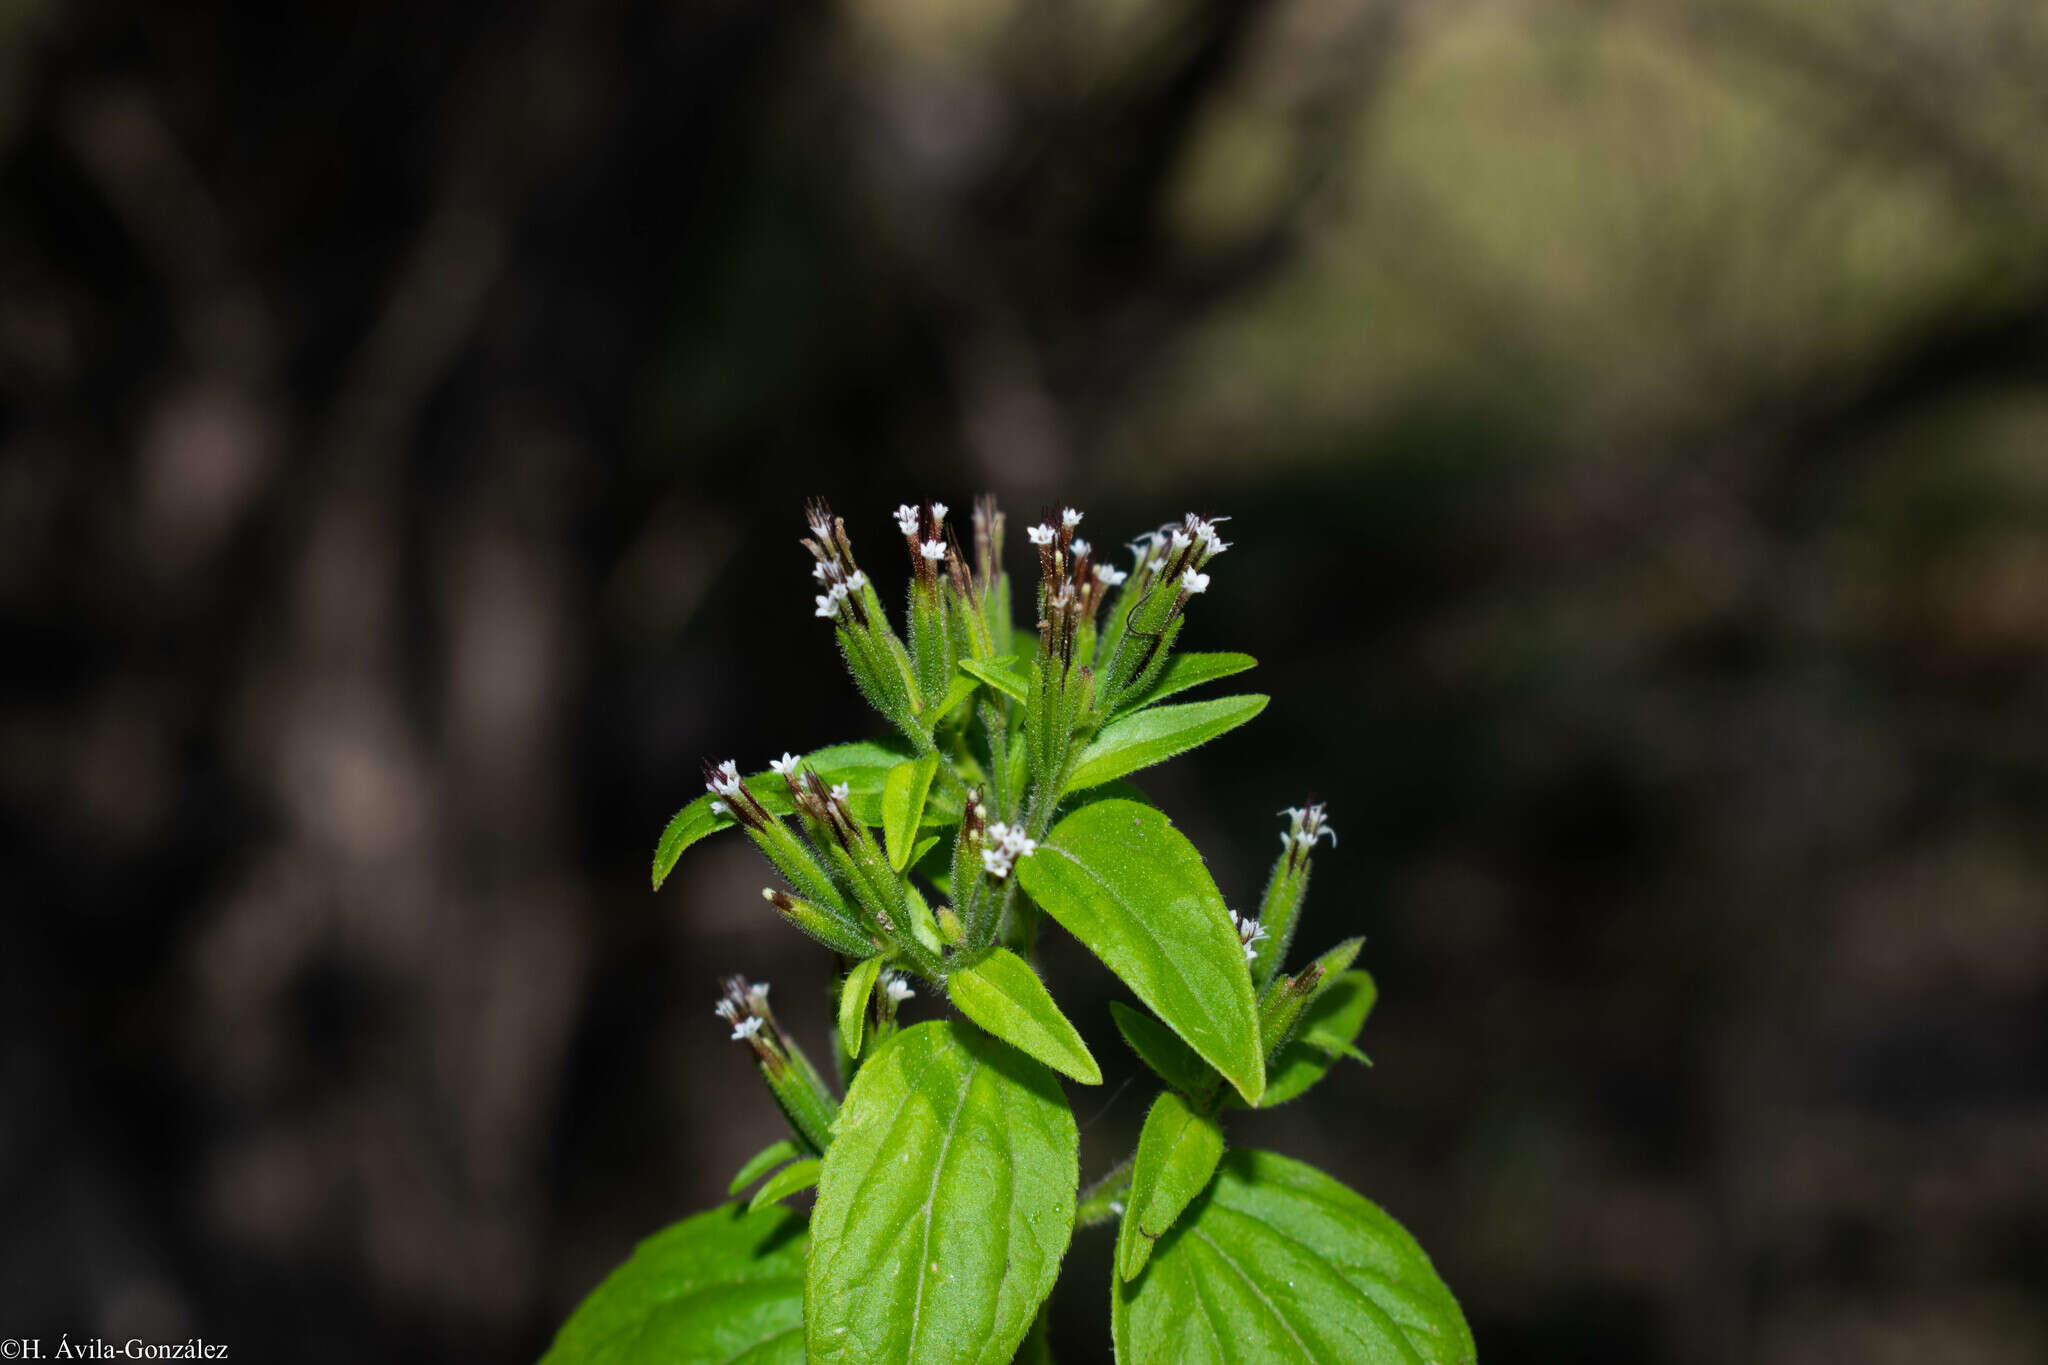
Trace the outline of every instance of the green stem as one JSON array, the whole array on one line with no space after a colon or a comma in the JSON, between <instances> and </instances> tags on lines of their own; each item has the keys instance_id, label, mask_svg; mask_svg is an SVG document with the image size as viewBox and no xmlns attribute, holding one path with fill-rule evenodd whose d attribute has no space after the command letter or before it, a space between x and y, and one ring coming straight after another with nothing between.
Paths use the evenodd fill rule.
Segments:
<instances>
[{"instance_id":1,"label":"green stem","mask_svg":"<svg viewBox=\"0 0 2048 1365\"><path fill-rule=\"evenodd\" d=\"M1076 1207L1075 1224L1077 1228L1095 1226L1112 1222L1120 1216L1122 1204L1130 1186L1133 1157L1126 1157L1082 1193Z\"/></svg>"}]
</instances>

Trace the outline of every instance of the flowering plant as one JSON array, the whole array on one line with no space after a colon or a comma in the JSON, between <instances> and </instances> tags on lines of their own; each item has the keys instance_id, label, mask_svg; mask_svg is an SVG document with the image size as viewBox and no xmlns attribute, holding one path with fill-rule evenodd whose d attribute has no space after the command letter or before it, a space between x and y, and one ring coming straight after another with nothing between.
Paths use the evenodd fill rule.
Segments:
<instances>
[{"instance_id":1,"label":"flowering plant","mask_svg":"<svg viewBox=\"0 0 2048 1365\"><path fill-rule=\"evenodd\" d=\"M843 1099L771 1010L768 985L730 976L715 1012L748 1049L791 1131L736 1173L732 1202L657 1233L594 1291L563 1326L546 1361L981 1362L1048 1359L1044 1307L1075 1229L1113 1226L1112 1333L1117 1360L1472 1362L1476 1348L1456 1302L1416 1243L1385 1212L1326 1175L1282 1155L1226 1147L1224 1112L1292 1100L1348 1056L1377 995L1350 938L1290 973L1283 971L1320 842L1337 840L1318 803L1291 810L1256 916L1229 910L1194 846L1124 778L1242 725L1266 705L1262 695L1168 702L1182 692L1252 667L1245 654L1176 652L1179 630L1225 544L1214 522L1191 515L1136 539L1128 571L1099 561L1071 507L1025 530L1037 560L1035 634L1012 623L1003 516L986 497L972 510L971 552L962 548L942 503L896 510L911 567L906 640L893 626L839 519L818 503L808 513L816 616L829 622L857 686L898 734L779 758L748 777L730 760L706 766L707 791L671 821L654 857L657 889L691 843L732 826L743 828L783 880L762 893L779 915L838 955L840 1004L830 1045ZM1031 964L1042 917L1048 916L1101 960L1139 1002L1110 1006L1122 1039L1162 1083L1132 1155L1081 1190L1076 1122L1057 1078L1096 1086L1103 1073ZM915 997L949 1001L950 1016L905 1026L898 1014ZM815 1185L808 1218L782 1202Z\"/></svg>"}]
</instances>

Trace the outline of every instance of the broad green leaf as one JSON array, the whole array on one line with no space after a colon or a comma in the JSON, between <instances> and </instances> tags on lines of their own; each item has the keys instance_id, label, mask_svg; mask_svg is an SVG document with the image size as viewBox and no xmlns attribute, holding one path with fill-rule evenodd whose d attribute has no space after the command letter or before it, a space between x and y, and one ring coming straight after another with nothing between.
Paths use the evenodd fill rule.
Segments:
<instances>
[{"instance_id":1,"label":"broad green leaf","mask_svg":"<svg viewBox=\"0 0 2048 1365\"><path fill-rule=\"evenodd\" d=\"M684 850L710 834L732 827L738 822L728 814L714 813L711 809L717 798L707 791L689 803L670 820L659 841L652 869L653 888L659 890ZM770 771L750 775L743 779L748 790L773 814L786 814L793 810L783 777Z\"/></svg>"},{"instance_id":2,"label":"broad green leaf","mask_svg":"<svg viewBox=\"0 0 2048 1365\"><path fill-rule=\"evenodd\" d=\"M1229 652L1210 653L1194 652L1173 655L1154 686L1143 696L1120 708L1119 712L1126 712L1156 703L1180 692L1246 671L1256 665L1256 660L1248 654Z\"/></svg>"},{"instance_id":3,"label":"broad green leaf","mask_svg":"<svg viewBox=\"0 0 2048 1365\"><path fill-rule=\"evenodd\" d=\"M842 1045L849 1057L857 1058L861 1053L868 1003L883 962L882 956L877 955L863 960L850 970L843 984L838 1009L838 1025Z\"/></svg>"},{"instance_id":4,"label":"broad green leaf","mask_svg":"<svg viewBox=\"0 0 2048 1365\"><path fill-rule=\"evenodd\" d=\"M1186 1207L1206 1187L1224 1151L1224 1133L1215 1118L1194 1112L1183 1097L1172 1090L1159 1094L1145 1120L1134 1156L1130 1189L1120 1225L1116 1256L1117 1278L1132 1280L1142 1271L1157 1239L1169 1231Z\"/></svg>"},{"instance_id":5,"label":"broad green leaf","mask_svg":"<svg viewBox=\"0 0 2048 1365\"><path fill-rule=\"evenodd\" d=\"M1050 1067L1082 1083L1092 1085L1101 1084L1101 1071L1077 1031L1063 1014L1032 967L1010 950L997 947L972 966L950 973L945 986L952 1001L971 1021Z\"/></svg>"},{"instance_id":6,"label":"broad green leaf","mask_svg":"<svg viewBox=\"0 0 2048 1365\"><path fill-rule=\"evenodd\" d=\"M1261 694L1246 694L1207 701L1159 706L1129 713L1107 723L1079 755L1063 790L1070 791L1096 785L1166 760L1217 737L1252 719L1266 706L1268 698Z\"/></svg>"},{"instance_id":7,"label":"broad green leaf","mask_svg":"<svg viewBox=\"0 0 2048 1365\"><path fill-rule=\"evenodd\" d=\"M1282 1048L1269 1065L1266 1094L1257 1107L1270 1108L1296 1098L1321 1080L1340 1057L1347 1054L1375 1003L1378 990L1372 977L1361 969L1338 974L1317 995L1304 1014L1296 1037Z\"/></svg>"},{"instance_id":8,"label":"broad green leaf","mask_svg":"<svg viewBox=\"0 0 2048 1365\"><path fill-rule=\"evenodd\" d=\"M1030 687L1029 674L1017 668L1017 660L1010 656L1000 656L986 660L970 658L959 661L959 669L995 690L1020 702L1028 702Z\"/></svg>"},{"instance_id":9,"label":"broad green leaf","mask_svg":"<svg viewBox=\"0 0 2048 1365\"><path fill-rule=\"evenodd\" d=\"M1168 1028L1149 1015L1112 1000L1109 1005L1114 1024L1129 1046L1156 1075L1184 1093L1193 1096L1206 1090L1216 1077L1215 1071Z\"/></svg>"},{"instance_id":10,"label":"broad green leaf","mask_svg":"<svg viewBox=\"0 0 2048 1365\"><path fill-rule=\"evenodd\" d=\"M734 1176L728 1187L728 1194L735 1195L774 1168L803 1155L803 1149L791 1139L782 1139L772 1144L748 1160Z\"/></svg>"},{"instance_id":11,"label":"broad green leaf","mask_svg":"<svg viewBox=\"0 0 2048 1365\"><path fill-rule=\"evenodd\" d=\"M896 764L887 773L883 787L881 809L884 838L892 868L899 872L907 866L939 759L937 752L927 752L919 757Z\"/></svg>"},{"instance_id":12,"label":"broad green leaf","mask_svg":"<svg viewBox=\"0 0 2048 1365\"><path fill-rule=\"evenodd\" d=\"M892 1035L856 1076L841 1111L812 1216L812 1248L805 1286L806 1338L811 1365L878 1365L1010 1361L1052 1285L1071 1233L1078 1176L1076 1124L1051 1071L960 1020L919 1024Z\"/></svg>"},{"instance_id":13,"label":"broad green leaf","mask_svg":"<svg viewBox=\"0 0 2048 1365\"><path fill-rule=\"evenodd\" d=\"M750 1213L730 1203L680 1222L642 1242L577 1308L559 1332L540 1365L716 1365L742 1361L749 1365L801 1365L804 1360L802 1306L806 1254L805 1219L779 1206Z\"/></svg>"},{"instance_id":14,"label":"broad green leaf","mask_svg":"<svg viewBox=\"0 0 2048 1365\"><path fill-rule=\"evenodd\" d=\"M1035 854L1019 861L1018 871L1027 894L1125 981L1148 1007L1255 1105L1265 1088L1256 1003L1240 941L1199 853L1160 811L1133 801L1111 800L1088 804L1059 820Z\"/></svg>"},{"instance_id":15,"label":"broad green leaf","mask_svg":"<svg viewBox=\"0 0 2048 1365\"><path fill-rule=\"evenodd\" d=\"M748 1206L750 1212L778 1203L790 1195L815 1186L819 1178L820 1160L816 1158L805 1158L789 1164L770 1176L755 1193Z\"/></svg>"},{"instance_id":16,"label":"broad green leaf","mask_svg":"<svg viewBox=\"0 0 2048 1365\"><path fill-rule=\"evenodd\" d=\"M1311 1166L1269 1153L1238 1149L1226 1155L1208 1191L1158 1244L1143 1276L1112 1288L1112 1326L1116 1359L1123 1365L1242 1365L1285 1360L1370 1365L1470 1365L1477 1350L1457 1303L1413 1238L1381 1209Z\"/></svg>"}]
</instances>

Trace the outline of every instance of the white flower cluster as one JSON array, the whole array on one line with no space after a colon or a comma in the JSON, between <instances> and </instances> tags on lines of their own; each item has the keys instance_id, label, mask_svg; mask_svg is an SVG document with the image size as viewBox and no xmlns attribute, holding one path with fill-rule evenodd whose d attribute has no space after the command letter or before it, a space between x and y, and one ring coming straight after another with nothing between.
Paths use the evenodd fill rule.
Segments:
<instances>
[{"instance_id":1,"label":"white flower cluster","mask_svg":"<svg viewBox=\"0 0 2048 1365\"><path fill-rule=\"evenodd\" d=\"M1325 834L1335 848L1337 842L1336 831L1326 823L1324 806L1320 803L1312 803L1304 808L1289 808L1279 813L1289 818L1290 828L1279 835L1284 849L1299 848L1302 853L1308 853Z\"/></svg>"},{"instance_id":2,"label":"white flower cluster","mask_svg":"<svg viewBox=\"0 0 2048 1365\"><path fill-rule=\"evenodd\" d=\"M1013 827L996 821L987 827L987 846L983 849L982 858L986 872L999 880L1007 877L1015 860L1032 855L1038 848L1037 842L1027 837L1022 826Z\"/></svg>"},{"instance_id":3,"label":"white flower cluster","mask_svg":"<svg viewBox=\"0 0 2048 1365\"><path fill-rule=\"evenodd\" d=\"M816 608L814 615L824 618L836 618L852 593L857 592L867 584L867 577L863 571L856 570L842 581L832 582L826 593L815 596ZM821 582L827 581L829 574L826 565L820 564L814 567L814 577Z\"/></svg>"},{"instance_id":4,"label":"white flower cluster","mask_svg":"<svg viewBox=\"0 0 2048 1365\"><path fill-rule=\"evenodd\" d=\"M895 518L902 534L908 537L917 535L918 526L918 510L910 504L902 504L896 509Z\"/></svg>"},{"instance_id":5,"label":"white flower cluster","mask_svg":"<svg viewBox=\"0 0 2048 1365\"><path fill-rule=\"evenodd\" d=\"M730 799L738 797L741 782L735 761L728 759L717 765L706 785L708 790L716 795Z\"/></svg>"},{"instance_id":6,"label":"white flower cluster","mask_svg":"<svg viewBox=\"0 0 2048 1365\"><path fill-rule=\"evenodd\" d=\"M1268 937L1267 931L1256 918L1248 915L1240 916L1236 911L1228 911L1231 921L1239 937L1248 963L1255 960L1257 950L1256 945Z\"/></svg>"}]
</instances>

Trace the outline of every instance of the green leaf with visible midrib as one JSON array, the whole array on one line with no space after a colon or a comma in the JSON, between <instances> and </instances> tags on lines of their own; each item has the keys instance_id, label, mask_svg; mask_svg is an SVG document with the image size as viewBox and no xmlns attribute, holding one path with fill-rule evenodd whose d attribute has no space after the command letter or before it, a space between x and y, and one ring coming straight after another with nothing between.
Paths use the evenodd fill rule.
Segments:
<instances>
[{"instance_id":1,"label":"green leaf with visible midrib","mask_svg":"<svg viewBox=\"0 0 2048 1365\"><path fill-rule=\"evenodd\" d=\"M895 765L886 774L882 791L881 812L885 844L892 868L900 873L908 864L932 782L940 761L937 752L929 752Z\"/></svg>"},{"instance_id":2,"label":"green leaf with visible midrib","mask_svg":"<svg viewBox=\"0 0 2048 1365\"><path fill-rule=\"evenodd\" d=\"M1110 799L1081 807L1058 821L1036 853L1018 861L1023 888L1042 908L1116 973L1163 1022L1255 1104L1265 1087L1256 1004L1242 948L1222 900L1197 850L1160 812L1136 802Z\"/></svg>"},{"instance_id":3,"label":"green leaf with visible midrib","mask_svg":"<svg viewBox=\"0 0 2048 1365\"><path fill-rule=\"evenodd\" d=\"M1051 1071L962 1021L921 1023L892 1035L862 1067L841 1108L812 1216L812 1247L805 1288L806 1340L812 1365L893 1365L897 1362L1008 1362L1053 1283L1071 1233L1078 1173L1077 1127Z\"/></svg>"},{"instance_id":4,"label":"green leaf with visible midrib","mask_svg":"<svg viewBox=\"0 0 2048 1365\"><path fill-rule=\"evenodd\" d=\"M632 1255L587 1296L562 1327L540 1365L720 1365L743 1360L752 1365L799 1365L804 1360L802 1336L802 1286L806 1257L805 1219L780 1206L750 1213L730 1203L680 1222L643 1241Z\"/></svg>"},{"instance_id":5,"label":"green leaf with visible midrib","mask_svg":"<svg viewBox=\"0 0 2048 1365\"><path fill-rule=\"evenodd\" d=\"M1246 671L1256 665L1256 660L1248 654L1229 652L1193 652L1173 655L1151 690L1144 695L1117 709L1123 714L1154 704L1180 692Z\"/></svg>"},{"instance_id":6,"label":"green leaf with visible midrib","mask_svg":"<svg viewBox=\"0 0 2048 1365\"><path fill-rule=\"evenodd\" d=\"M863 960L850 970L842 987L837 1020L842 1044L848 1056L856 1058L861 1054L868 1002L884 960L880 955Z\"/></svg>"},{"instance_id":7,"label":"green leaf with visible midrib","mask_svg":"<svg viewBox=\"0 0 2048 1365\"><path fill-rule=\"evenodd\" d=\"M1119 1365L1175 1365L1194 1360L1240 1365L1279 1360L1371 1365L1470 1365L1477 1351L1458 1304L1414 1239L1381 1209L1316 1169L1273 1153L1239 1150L1225 1156L1209 1189L1157 1245L1145 1274L1112 1290L1113 1343Z\"/></svg>"},{"instance_id":8,"label":"green leaf with visible midrib","mask_svg":"<svg viewBox=\"0 0 2048 1365\"><path fill-rule=\"evenodd\" d=\"M1120 1225L1116 1256L1117 1278L1130 1281L1142 1271L1157 1239L1169 1231L1186 1207L1206 1186L1224 1152L1224 1133L1215 1118L1194 1112L1182 1096L1170 1090L1159 1095L1147 1115L1134 1156L1131 1183Z\"/></svg>"},{"instance_id":9,"label":"green leaf with visible midrib","mask_svg":"<svg viewBox=\"0 0 2048 1365\"><path fill-rule=\"evenodd\" d=\"M968 1017L984 1029L1059 1072L1087 1085L1101 1084L1101 1071L1076 1029L1060 1010L1034 970L1020 956L998 947L972 966L951 972L945 984L951 1001Z\"/></svg>"},{"instance_id":10,"label":"green leaf with visible midrib","mask_svg":"<svg viewBox=\"0 0 2048 1365\"><path fill-rule=\"evenodd\" d=\"M1261 694L1245 694L1215 700L1150 707L1121 716L1107 724L1081 752L1063 790L1072 791L1106 782L1168 759L1215 738L1249 721L1265 708L1268 698Z\"/></svg>"}]
</instances>

